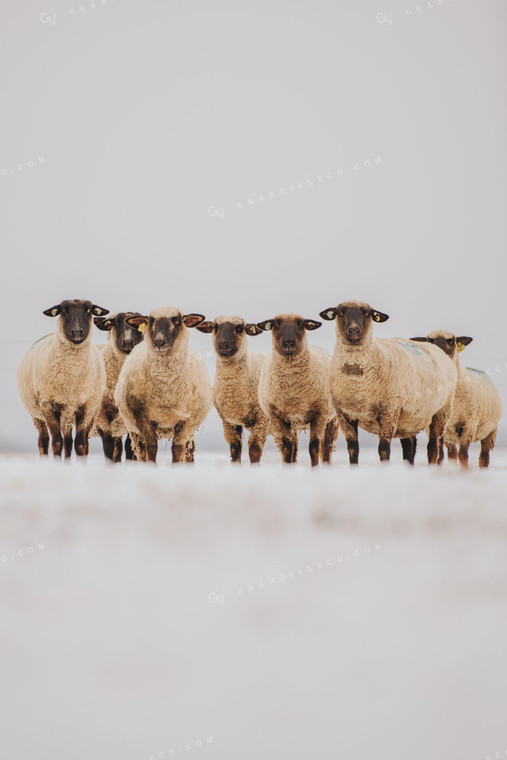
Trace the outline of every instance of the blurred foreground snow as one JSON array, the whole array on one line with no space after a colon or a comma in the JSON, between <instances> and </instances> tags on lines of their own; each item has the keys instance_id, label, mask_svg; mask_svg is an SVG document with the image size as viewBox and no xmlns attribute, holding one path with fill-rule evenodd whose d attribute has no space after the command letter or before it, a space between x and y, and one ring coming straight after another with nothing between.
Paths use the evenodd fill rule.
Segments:
<instances>
[{"instance_id":1,"label":"blurred foreground snow","mask_svg":"<svg viewBox=\"0 0 507 760\"><path fill-rule=\"evenodd\" d=\"M474 760L507 750L507 665L505 637L507 622L507 451L495 450L489 472L474 467L467 474L450 465L428 471L422 451L414 470L397 461L380 467L372 450L361 451L362 465L351 471L341 455L332 469L310 470L304 453L300 465L283 468L273 457L258 468L229 466L226 455L199 452L196 466L141 465L105 467L101 457L70 466L42 463L35 457L3 457L0 461L0 578L2 621L0 627L0 756L22 760L144 760L170 757L237 760L357 759Z\"/></svg>"}]
</instances>

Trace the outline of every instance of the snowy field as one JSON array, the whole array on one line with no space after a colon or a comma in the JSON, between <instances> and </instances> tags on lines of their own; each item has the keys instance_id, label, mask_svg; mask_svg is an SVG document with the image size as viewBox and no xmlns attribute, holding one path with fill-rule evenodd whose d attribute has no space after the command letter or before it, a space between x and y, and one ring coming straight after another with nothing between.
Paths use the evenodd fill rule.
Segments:
<instances>
[{"instance_id":1,"label":"snowy field","mask_svg":"<svg viewBox=\"0 0 507 760\"><path fill-rule=\"evenodd\" d=\"M196 465L171 467L165 455L159 464L106 467L100 455L70 466L42 463L34 456L3 456L0 461L0 580L2 621L0 627L0 757L12 760L166 760L171 757L236 760L336 760L473 760L507 756L507 450L495 450L489 471L477 471L475 446L468 474L451 465L428 471L422 450L413 470L400 463L397 448L394 462L381 467L373 449L362 449L360 467L350 470L340 449L333 468L310 470L305 450L299 465L282 467L273 452L259 468L229 466L226 453L199 453Z\"/></svg>"}]
</instances>

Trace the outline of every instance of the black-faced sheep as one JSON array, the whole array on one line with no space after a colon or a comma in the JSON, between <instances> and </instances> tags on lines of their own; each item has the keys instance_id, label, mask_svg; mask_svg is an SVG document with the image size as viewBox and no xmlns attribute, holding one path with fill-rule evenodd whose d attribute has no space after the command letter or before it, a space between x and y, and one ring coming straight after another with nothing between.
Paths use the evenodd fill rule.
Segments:
<instances>
[{"instance_id":1,"label":"black-faced sheep","mask_svg":"<svg viewBox=\"0 0 507 760\"><path fill-rule=\"evenodd\" d=\"M231 462L241 462L243 428L249 429L250 433L248 444L249 458L252 464L260 461L268 433L269 419L260 406L258 395L258 385L262 367L267 357L263 354L249 351L247 343L247 335L256 335L262 332L255 324L247 323L239 316L219 316L213 321L206 321L197 326L198 331L213 334L213 343L216 355L216 372L213 390L214 404L222 421L225 439L230 448Z\"/></svg>"},{"instance_id":2,"label":"black-faced sheep","mask_svg":"<svg viewBox=\"0 0 507 760\"><path fill-rule=\"evenodd\" d=\"M193 462L195 433L206 417L212 404L212 389L205 365L197 354L188 348L188 327L195 327L205 320L204 316L197 314L185 314L173 307L160 307L151 312L149 316L134 316L126 318L129 325L143 328L145 338L126 359L120 374L114 398L131 438L135 456L142 461L156 461L159 439L165 438L172 439L172 462Z\"/></svg>"},{"instance_id":3,"label":"black-faced sheep","mask_svg":"<svg viewBox=\"0 0 507 760\"><path fill-rule=\"evenodd\" d=\"M98 329L108 332L107 343L97 347L101 350L106 372L106 385L100 407L95 418L93 433L101 436L105 458L114 462L120 462L122 457L123 443L123 436L126 435L125 452L127 459L132 459L133 455L130 438L127 434L127 430L114 399L114 395L119 375L125 360L132 350L142 339L142 332L127 323L126 318L130 316L142 316L137 312L120 312L103 318L95 317L94 322Z\"/></svg>"},{"instance_id":4,"label":"black-faced sheep","mask_svg":"<svg viewBox=\"0 0 507 760\"><path fill-rule=\"evenodd\" d=\"M382 339L373 337L372 322L385 322L389 317L360 301L348 301L320 312L320 316L327 320L336 320L336 336L335 349L331 362L331 392L341 427L346 437L350 464L357 464L359 451L358 426L379 437L378 452L381 461L389 460L392 438L402 438L403 458L412 463L415 452L415 435L429 425L428 463L437 463L443 441L443 432L451 412L457 376L455 365L436 346L415 343L403 338Z\"/></svg>"},{"instance_id":5,"label":"black-faced sheep","mask_svg":"<svg viewBox=\"0 0 507 760\"><path fill-rule=\"evenodd\" d=\"M100 405L106 381L105 369L100 352L91 342L92 317L107 315L108 311L86 300L65 300L43 312L46 316L59 317L57 332L46 336L34 344L22 358L18 372L19 393L39 433L39 451L43 456L48 453L49 435L51 433L53 456L61 456L63 447L65 457L69 458L72 454L74 425L76 430L74 445L77 456L88 455L88 438L94 417Z\"/></svg>"},{"instance_id":6,"label":"black-faced sheep","mask_svg":"<svg viewBox=\"0 0 507 760\"><path fill-rule=\"evenodd\" d=\"M285 463L297 462L298 434L303 429L310 429L309 451L312 466L318 465L321 456L324 462L330 463L335 441L339 432L338 423L332 404L329 388L329 357L323 349L308 346L306 331L318 329L322 323L292 314L281 314L271 319L256 324L259 329L272 332L273 351L263 366L258 389L260 405L269 418L270 426Z\"/></svg>"},{"instance_id":7,"label":"black-faced sheep","mask_svg":"<svg viewBox=\"0 0 507 760\"><path fill-rule=\"evenodd\" d=\"M502 403L500 395L490 376L484 371L460 366L459 354L473 339L467 336L457 336L446 330L436 330L423 337L411 338L415 341L428 342L437 346L445 352L453 362L457 371L457 382L452 413L444 431L444 442L447 447L449 458L455 460L457 455L462 466L468 467L468 455L470 443L481 441L479 460L479 467L488 467L490 458L490 451L494 448L498 426L502 412Z\"/></svg>"}]
</instances>

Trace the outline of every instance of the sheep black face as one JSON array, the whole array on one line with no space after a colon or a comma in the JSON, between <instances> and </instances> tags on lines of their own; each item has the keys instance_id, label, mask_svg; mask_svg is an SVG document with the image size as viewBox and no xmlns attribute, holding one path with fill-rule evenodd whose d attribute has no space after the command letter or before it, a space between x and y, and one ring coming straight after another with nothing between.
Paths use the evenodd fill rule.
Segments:
<instances>
[{"instance_id":1,"label":"sheep black face","mask_svg":"<svg viewBox=\"0 0 507 760\"><path fill-rule=\"evenodd\" d=\"M385 322L389 316L371 308L368 304L360 302L345 302L335 307L329 308L319 314L323 319L332 320L337 319L338 332L343 340L351 345L360 345L363 341L369 331L372 321L379 322Z\"/></svg>"},{"instance_id":2,"label":"sheep black face","mask_svg":"<svg viewBox=\"0 0 507 760\"><path fill-rule=\"evenodd\" d=\"M427 337L415 337L410 339L414 341L428 342L438 346L442 350L452 359L454 360L456 353L462 351L473 339L467 336L463 336L457 337L448 331L440 330L429 334Z\"/></svg>"},{"instance_id":3,"label":"sheep black face","mask_svg":"<svg viewBox=\"0 0 507 760\"><path fill-rule=\"evenodd\" d=\"M196 327L204 321L205 316L197 314L190 314L184 315L176 309L161 309L154 310L149 316L126 316L126 322L131 326L137 327L140 332L144 332L148 343L157 355L164 356L171 352L186 327Z\"/></svg>"},{"instance_id":4,"label":"sheep black face","mask_svg":"<svg viewBox=\"0 0 507 760\"><path fill-rule=\"evenodd\" d=\"M142 316L138 313L128 312L126 313L119 313L111 317L105 319L101 318L95 318L94 322L98 329L106 331L113 331L115 343L117 348L120 352L128 355L132 350L143 338L142 332L140 332L126 321L128 317L135 316Z\"/></svg>"},{"instance_id":5,"label":"sheep black face","mask_svg":"<svg viewBox=\"0 0 507 760\"><path fill-rule=\"evenodd\" d=\"M92 324L92 317L107 315L109 311L98 306L87 300L65 300L58 304L43 312L46 316L55 317L60 316L63 333L66 339L70 342L77 345L83 343L89 335Z\"/></svg>"},{"instance_id":6,"label":"sheep black face","mask_svg":"<svg viewBox=\"0 0 507 760\"><path fill-rule=\"evenodd\" d=\"M241 317L234 316L230 317L221 316L212 321L205 321L196 328L203 333L213 333L213 342L216 353L221 357L226 358L230 358L243 353L247 350L246 335L258 335L262 332L255 324L245 323Z\"/></svg>"},{"instance_id":7,"label":"sheep black face","mask_svg":"<svg viewBox=\"0 0 507 760\"><path fill-rule=\"evenodd\" d=\"M306 330L314 330L320 327L322 323L312 320L304 319L297 315L279 315L273 319L258 323L256 327L266 331L272 331L273 335L273 345L275 349L280 355L288 357L297 356L306 345Z\"/></svg>"},{"instance_id":8,"label":"sheep black face","mask_svg":"<svg viewBox=\"0 0 507 760\"><path fill-rule=\"evenodd\" d=\"M245 335L245 326L243 322L236 323L229 321L225 321L221 323L214 323L213 330L213 340L216 351L220 356L227 357L231 357L236 354Z\"/></svg>"}]
</instances>

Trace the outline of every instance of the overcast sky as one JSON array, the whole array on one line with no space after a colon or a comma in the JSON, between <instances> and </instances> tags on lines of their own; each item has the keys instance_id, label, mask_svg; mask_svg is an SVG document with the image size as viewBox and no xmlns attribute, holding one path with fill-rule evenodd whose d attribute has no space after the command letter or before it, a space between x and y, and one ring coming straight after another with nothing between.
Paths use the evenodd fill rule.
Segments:
<instances>
[{"instance_id":1,"label":"overcast sky","mask_svg":"<svg viewBox=\"0 0 507 760\"><path fill-rule=\"evenodd\" d=\"M35 430L17 395L15 369L25 348L55 326L41 311L66 298L86 298L111 310L147 311L165 303L206 314L235 313L256 321L290 310L315 319L321 309L350 298L361 298L392 317L374 330L380 336L424 334L440 326L475 339L462 357L465 364L492 371L507 404L507 341L505 336L507 123L506 117L507 5L503 0L418 0L384 0L294 2L287 0L164 2L160 0L29 0L3 0L0 34L1 105L0 190L4 327L2 341L0 446L4 449L36 448ZM219 420L213 411L199 439L200 447L223 445ZM326 323L309 341L332 348L335 328ZM203 354L212 347L210 337L192 331L191 344ZM256 349L271 350L269 335L251 340ZM507 424L502 424L500 441L507 444ZM215 359L206 357L212 373Z\"/></svg>"}]
</instances>

